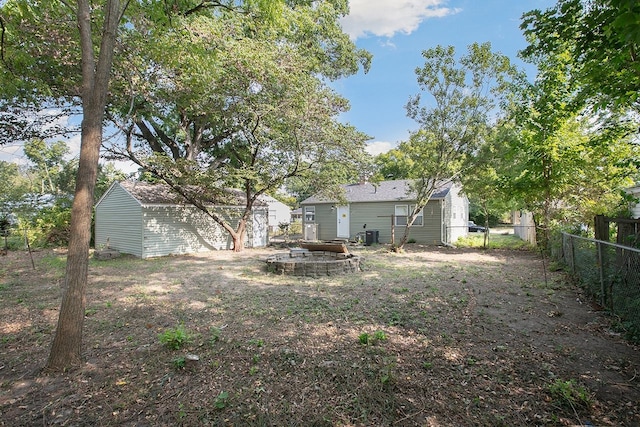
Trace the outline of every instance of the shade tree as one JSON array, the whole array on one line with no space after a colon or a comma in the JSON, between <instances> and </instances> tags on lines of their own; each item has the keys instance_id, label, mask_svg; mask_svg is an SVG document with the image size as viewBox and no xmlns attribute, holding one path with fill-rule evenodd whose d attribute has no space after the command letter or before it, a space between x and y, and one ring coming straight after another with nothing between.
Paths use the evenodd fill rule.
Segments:
<instances>
[{"instance_id":1,"label":"shade tree","mask_svg":"<svg viewBox=\"0 0 640 427\"><path fill-rule=\"evenodd\" d=\"M500 100L509 83L520 75L505 55L492 52L490 43L475 44L469 46L466 54L458 58L453 47L438 46L423 52L424 66L416 69L417 80L421 93L411 98L406 107L408 116L416 121L420 128L411 133L408 141L403 142L399 147L404 153L411 168L409 175L414 181L412 188L416 198L415 209L409 215L404 234L397 247L401 249L408 240L411 226L417 216L429 201L434 193L445 183L458 181L469 156L473 156L485 141Z\"/></svg>"},{"instance_id":2,"label":"shade tree","mask_svg":"<svg viewBox=\"0 0 640 427\"><path fill-rule=\"evenodd\" d=\"M264 27L241 15L220 17L216 14L176 17L171 28L154 36L154 45L127 61L128 66L120 70L122 88L109 113L127 135L126 145L113 145L109 150L112 156L129 159L161 179L223 227L233 239L234 250L243 250L246 227L252 208L261 195L276 192L290 178L313 179L322 191L328 192L337 190L336 175L328 175L328 165L339 165L344 170L354 170L365 160L364 141L368 138L351 126L340 123L336 117L348 108L348 102L328 87L324 80L352 73L363 64L368 68L369 54L357 49L336 26L341 11L334 8L331 1L285 9L286 20L293 25L284 27ZM244 209L239 221L233 224L206 205L205 200L224 199L228 188L239 188L244 196ZM300 33L315 32L317 36L313 40L326 40L323 51L300 38Z\"/></svg>"},{"instance_id":3,"label":"shade tree","mask_svg":"<svg viewBox=\"0 0 640 427\"><path fill-rule=\"evenodd\" d=\"M1 37L0 54L0 89L2 104L0 111L7 111L7 105L17 105L27 112L31 106L70 106L82 112L81 143L71 221L69 246L63 296L57 328L47 366L51 370L61 370L80 363L91 226L91 217L105 114L115 53L124 51L125 46L117 43L120 29L134 30L140 18L165 16L165 22L171 22L172 16L214 8L230 10L245 6L249 9L255 6L271 12L284 2L261 0L242 2L233 1L197 2L189 0L177 0L173 2L133 0L122 3L118 0L92 1L88 0L64 1L7 0L0 8Z\"/></svg>"}]
</instances>

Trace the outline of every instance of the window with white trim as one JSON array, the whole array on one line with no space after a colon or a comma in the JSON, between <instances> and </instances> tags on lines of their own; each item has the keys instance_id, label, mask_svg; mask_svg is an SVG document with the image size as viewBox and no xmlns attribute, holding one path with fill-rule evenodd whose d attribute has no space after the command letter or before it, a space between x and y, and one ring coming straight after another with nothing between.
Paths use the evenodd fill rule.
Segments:
<instances>
[{"instance_id":1,"label":"window with white trim","mask_svg":"<svg viewBox=\"0 0 640 427\"><path fill-rule=\"evenodd\" d=\"M395 225L398 226L406 226L407 224L408 210L408 205L395 205Z\"/></svg>"},{"instance_id":2,"label":"window with white trim","mask_svg":"<svg viewBox=\"0 0 640 427\"><path fill-rule=\"evenodd\" d=\"M406 226L407 224L409 214L414 212L415 205L395 205L395 226ZM423 210L421 210L416 216L413 223L413 226L423 226Z\"/></svg>"},{"instance_id":3,"label":"window with white trim","mask_svg":"<svg viewBox=\"0 0 640 427\"><path fill-rule=\"evenodd\" d=\"M303 209L305 209L305 223L315 223L315 206L307 206Z\"/></svg>"}]
</instances>

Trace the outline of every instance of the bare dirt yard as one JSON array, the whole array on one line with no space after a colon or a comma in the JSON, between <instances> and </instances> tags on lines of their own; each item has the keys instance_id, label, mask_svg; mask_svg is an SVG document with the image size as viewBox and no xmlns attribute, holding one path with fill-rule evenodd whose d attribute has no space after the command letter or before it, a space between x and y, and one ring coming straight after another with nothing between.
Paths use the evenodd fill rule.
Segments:
<instances>
[{"instance_id":1,"label":"bare dirt yard","mask_svg":"<svg viewBox=\"0 0 640 427\"><path fill-rule=\"evenodd\" d=\"M222 252L144 260L129 257L91 262L85 324L84 365L60 375L42 373L57 319L64 273L65 252L45 251L34 253L35 271L26 252L12 252L0 258L0 425L7 426L446 426L640 426L640 351L611 326L614 320L593 306L561 272L551 272L538 253L519 251L430 248L409 245L405 254L389 253L384 246L351 249L365 259L361 273L319 278L283 276L266 271L265 258L286 249L247 250L241 253ZM188 361L188 355L197 355L198 361Z\"/></svg>"}]
</instances>

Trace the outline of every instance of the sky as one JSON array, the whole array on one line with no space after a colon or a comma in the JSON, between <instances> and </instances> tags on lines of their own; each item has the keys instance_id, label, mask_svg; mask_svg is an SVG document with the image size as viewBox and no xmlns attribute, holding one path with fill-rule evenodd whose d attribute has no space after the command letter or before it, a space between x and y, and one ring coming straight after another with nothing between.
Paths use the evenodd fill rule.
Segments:
<instances>
[{"instance_id":1,"label":"sky","mask_svg":"<svg viewBox=\"0 0 640 427\"><path fill-rule=\"evenodd\" d=\"M545 10L555 5L555 0L350 0L350 14L342 20L342 26L359 48L368 50L373 56L371 70L332 83L333 88L350 101L351 110L341 116L341 120L351 124L371 137L367 149L373 155L388 151L400 142L408 139L410 131L418 129L416 122L406 117L405 106L410 97L420 93L414 69L425 65L421 52L439 45L454 46L457 54L464 54L470 44L490 42L494 52L499 52L509 57L516 65L526 68L524 63L517 58L517 53L527 46L520 27L522 14L533 9Z\"/></svg>"},{"instance_id":2,"label":"sky","mask_svg":"<svg viewBox=\"0 0 640 427\"><path fill-rule=\"evenodd\" d=\"M340 117L341 121L349 123L372 138L368 143L367 150L374 155L387 151L408 138L410 131L417 129L417 124L406 116L405 105L410 97L419 93L415 72L416 68L425 64L420 52L439 45L454 46L457 54L464 54L469 44L490 42L494 51L509 56L517 65L525 66L517 57L518 52L527 46L520 27L522 13L535 9L546 9L555 5L555 0L350 0L350 14L341 21L342 26L359 48L365 49L374 55L370 71L339 80L331 84L335 90L350 101L351 109ZM25 162L20 143L15 145L0 147L0 160ZM80 135L68 140L72 155L79 153ZM118 168L130 172L136 169L125 164L117 164Z\"/></svg>"}]
</instances>

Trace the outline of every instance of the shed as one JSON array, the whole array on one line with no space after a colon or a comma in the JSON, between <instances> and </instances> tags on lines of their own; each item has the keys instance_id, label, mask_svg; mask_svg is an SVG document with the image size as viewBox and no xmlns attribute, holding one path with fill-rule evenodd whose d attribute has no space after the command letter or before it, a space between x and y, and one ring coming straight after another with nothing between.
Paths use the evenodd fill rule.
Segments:
<instances>
[{"instance_id":1,"label":"shed","mask_svg":"<svg viewBox=\"0 0 640 427\"><path fill-rule=\"evenodd\" d=\"M145 258L178 254L196 253L219 249L232 249L232 240L226 231L202 211L189 203L181 196L172 191L169 186L162 184L152 184L144 182L125 181L113 183L95 206L95 248L108 246L121 252ZM247 237L245 243L246 247L259 247L266 246L268 242L268 207L259 201L252 211L247 227ZM212 201L210 207L226 217L232 225L236 224L244 209L241 197L234 193L236 205L217 205Z\"/></svg>"},{"instance_id":2,"label":"shed","mask_svg":"<svg viewBox=\"0 0 640 427\"><path fill-rule=\"evenodd\" d=\"M347 203L341 206L334 200L330 200L317 196L313 196L301 202L302 212L304 239L313 240L355 239L369 232L374 233L379 243L392 243L392 233L396 243L404 233L408 215L413 211L415 204L415 195L412 190L410 180L394 180L375 183L367 182L345 185L344 190ZM466 236L469 210L468 199L462 194L459 184L444 181L419 215L410 230L410 238L419 243L431 245L452 244L461 236Z\"/></svg>"},{"instance_id":3,"label":"shed","mask_svg":"<svg viewBox=\"0 0 640 427\"><path fill-rule=\"evenodd\" d=\"M264 202L268 205L269 217L269 228L272 233L278 231L280 224L289 224L291 221L291 208L285 204L274 198L270 196L266 195L259 196L260 201Z\"/></svg>"}]
</instances>

